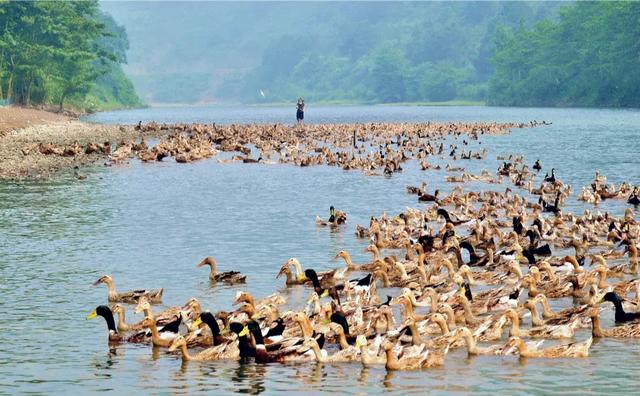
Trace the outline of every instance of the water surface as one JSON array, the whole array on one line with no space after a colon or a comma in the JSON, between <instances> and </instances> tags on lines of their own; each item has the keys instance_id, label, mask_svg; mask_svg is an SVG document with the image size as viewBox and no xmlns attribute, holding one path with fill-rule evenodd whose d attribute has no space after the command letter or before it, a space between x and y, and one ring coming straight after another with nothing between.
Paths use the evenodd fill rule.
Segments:
<instances>
[{"instance_id":1,"label":"water surface","mask_svg":"<svg viewBox=\"0 0 640 396\"><path fill-rule=\"evenodd\" d=\"M285 391L310 394L324 393L379 394L390 391L423 394L429 389L441 393L634 393L640 344L633 340L604 340L594 343L590 359L522 360L515 357L468 357L461 349L450 353L443 368L417 372L387 374L383 369L364 369L358 364L242 365L236 362L182 363L178 357L145 345L123 345L110 352L106 344L106 327L101 319L87 322L84 316L106 300L106 288L90 286L102 274L112 274L119 289L165 287L165 304L178 305L195 295L207 310L229 309L236 290L249 290L259 298L279 290L296 302L307 298L307 288L284 289L274 277L284 260L295 256L306 266L321 270L339 265L330 259L342 248L351 252L356 262L365 260L365 241L354 238L355 223L365 224L383 211L394 214L408 207L423 207L404 191L405 185L428 181L431 189L450 190L455 185L444 183L445 172L422 173L414 163L407 164L405 172L391 177L365 177L358 171L348 172L325 166L302 168L285 165L218 164L215 159L185 165L172 162L145 164L134 161L124 166L87 169L88 180L79 181L70 176L46 182L0 183L0 332L4 341L0 353L0 393L91 393L110 390L119 393L194 393L200 391L223 394L231 392L273 394ZM513 131L512 135L482 138L482 146L490 150L487 160L459 162L473 172L498 169L497 154L524 154L529 164L539 158L546 170L555 167L559 178L574 185L574 192L591 181L596 168L608 176L608 181L640 183L638 164L640 111L387 106L309 107L306 113L307 122L436 121L512 121L547 120L554 125ZM96 114L90 121L133 124L142 121L174 122L259 123L292 122L295 108L157 108ZM250 283L240 287L210 286L206 271L194 266L205 255L216 256L221 270L236 269L248 275ZM315 214L325 215L330 204L347 211L350 225L338 233L315 227ZM596 209L620 215L627 205L608 201ZM585 207L571 199L567 207L580 213ZM605 313L604 326L613 325L610 313ZM506 188L469 184L467 188ZM128 321L141 319L128 310ZM579 332L577 339L587 338L587 332Z\"/></svg>"}]
</instances>

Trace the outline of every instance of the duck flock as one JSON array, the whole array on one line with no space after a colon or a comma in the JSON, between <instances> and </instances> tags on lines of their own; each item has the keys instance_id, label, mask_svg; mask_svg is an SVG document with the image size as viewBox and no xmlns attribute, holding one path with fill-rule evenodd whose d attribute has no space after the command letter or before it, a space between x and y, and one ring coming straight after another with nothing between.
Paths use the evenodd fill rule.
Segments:
<instances>
[{"instance_id":1,"label":"duck flock","mask_svg":"<svg viewBox=\"0 0 640 396\"><path fill-rule=\"evenodd\" d=\"M385 366L387 370L415 370L444 365L449 351L460 347L475 355L515 355L534 358L578 358L588 356L593 338L640 338L640 278L638 274L638 248L640 229L633 209L638 203L638 187L628 183L612 186L597 171L592 185L583 188L577 199L596 205L606 199L629 205L621 217L598 212L571 213L563 209L574 189L561 181L554 168L547 173L540 162L513 155L500 159L499 169L473 174L465 170L465 161L485 160L489 150L479 148L485 135L507 134L513 128L536 127L540 124L455 123L319 125L290 127L282 125L137 125L139 133L167 131L151 149L146 142L121 142L111 160L125 162L136 156L143 161L159 161L170 156L183 163L217 156L220 151L231 153L219 162L281 163L299 166L324 165L359 170L368 176L393 176L411 161L427 172L447 171L446 181L455 185L450 194L428 190L428 183L405 187L421 208L409 208L401 213L372 216L368 225L355 225L355 235L368 242L369 261L354 264L349 251L327 252L344 265L324 272L307 267L294 257L273 271L284 287L301 287L309 293L306 303L289 302L278 292L258 300L248 291L238 291L230 311L209 312L195 296L183 304L159 312L152 307L163 300L163 289L118 293L113 278L106 274L95 282L108 286L108 305L100 305L87 318L102 316L107 322L109 343L149 343L189 360L254 359L257 363L311 361ZM196 267L208 266L211 283L239 284L252 281L237 271L219 272L215 258L205 257ZM315 218L317 225L348 233L347 212L331 208L328 219ZM600 312L613 306L616 324L601 324ZM131 306L145 318L137 323L126 322L125 312ZM465 191L464 183L473 181L492 188L482 191Z\"/></svg>"}]
</instances>

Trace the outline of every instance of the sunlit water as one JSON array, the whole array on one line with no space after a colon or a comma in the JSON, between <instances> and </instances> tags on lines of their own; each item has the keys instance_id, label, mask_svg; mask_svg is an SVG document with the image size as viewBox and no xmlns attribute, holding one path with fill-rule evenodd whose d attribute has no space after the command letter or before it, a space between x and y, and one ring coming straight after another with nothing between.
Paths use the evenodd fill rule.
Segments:
<instances>
[{"instance_id":1,"label":"sunlit water","mask_svg":"<svg viewBox=\"0 0 640 396\"><path fill-rule=\"evenodd\" d=\"M515 357L467 357L463 349L450 352L445 367L426 371L387 374L384 369L364 369L358 364L242 365L236 362L183 363L178 356L143 345L121 345L111 354L106 344L106 326L101 319L87 322L84 317L96 306L106 302L106 288L90 286L102 274L112 274L119 289L165 287L165 304L178 305L195 295L210 310L230 309L234 292L247 288L258 298L279 290L301 305L309 290L301 287L286 289L274 278L283 261L295 256L306 266L320 270L340 265L330 259L342 248L351 252L356 262L365 260L365 241L354 238L355 223L367 224L370 216L420 206L415 197L405 193L405 185L429 181L430 187L449 191L454 185L443 182L446 171L421 172L415 163L405 165L405 172L388 177L365 177L358 171L345 172L337 168L271 165L220 164L214 159L186 165L173 163L141 164L137 160L121 167L87 169L88 180L63 177L49 182L0 184L0 393L85 393L110 390L122 393L266 392L378 394L389 391L422 394L430 390L442 393L633 393L638 387L637 372L640 343L634 340L604 340L594 343L590 359L522 360ZM590 182L597 168L612 182L639 183L640 111L476 108L472 107L308 107L307 122L427 121L432 120L514 121L547 120L554 125L513 131L509 136L482 138L482 146L491 150L486 161L457 161L473 172L498 169L497 154L523 153L530 165L538 157L545 168L555 167L559 178L574 185L574 193ZM293 108L190 108L148 109L98 114L89 118L95 122L132 123L143 121L175 122L258 123L292 122ZM216 256L221 270L237 269L248 275L248 285L234 287L210 286L206 270L194 266L205 255ZM315 227L315 214L325 215L330 204L347 211L350 225L337 232ZM608 201L596 209L621 214L626 204ZM579 213L585 208L572 199L567 206ZM612 326L611 314L607 311L603 325ZM506 188L468 184L466 188ZM128 321L140 320L128 309ZM581 330L576 339L585 339L589 333Z\"/></svg>"}]
</instances>

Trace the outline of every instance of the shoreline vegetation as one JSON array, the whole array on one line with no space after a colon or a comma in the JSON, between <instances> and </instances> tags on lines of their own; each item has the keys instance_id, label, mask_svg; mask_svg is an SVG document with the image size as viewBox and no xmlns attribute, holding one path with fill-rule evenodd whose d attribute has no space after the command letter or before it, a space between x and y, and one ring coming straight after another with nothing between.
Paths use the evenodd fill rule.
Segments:
<instances>
[{"instance_id":1,"label":"shoreline vegetation","mask_svg":"<svg viewBox=\"0 0 640 396\"><path fill-rule=\"evenodd\" d=\"M110 15L100 10L97 0L79 2L0 2L0 102L30 107L58 108L60 112L68 111L83 113L89 113L102 110L142 106L142 101L138 98L132 83L120 67L127 61L126 54L129 44L125 28L117 24Z\"/></svg>"}]
</instances>

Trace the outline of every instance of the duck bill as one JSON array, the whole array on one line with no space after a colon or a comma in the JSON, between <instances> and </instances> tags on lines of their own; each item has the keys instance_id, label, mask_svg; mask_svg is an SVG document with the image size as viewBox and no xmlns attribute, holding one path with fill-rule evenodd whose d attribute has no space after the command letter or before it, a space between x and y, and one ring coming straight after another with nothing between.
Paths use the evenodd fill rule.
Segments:
<instances>
[{"instance_id":1,"label":"duck bill","mask_svg":"<svg viewBox=\"0 0 640 396\"><path fill-rule=\"evenodd\" d=\"M176 344L172 344L168 349L169 352L173 352L175 351L177 347L176 348Z\"/></svg>"},{"instance_id":2,"label":"duck bill","mask_svg":"<svg viewBox=\"0 0 640 396\"><path fill-rule=\"evenodd\" d=\"M92 284L94 286L96 286L102 283L103 283L103 279L101 278L99 279Z\"/></svg>"},{"instance_id":3,"label":"duck bill","mask_svg":"<svg viewBox=\"0 0 640 396\"><path fill-rule=\"evenodd\" d=\"M248 327L249 326L244 326L243 330L237 334L239 335L237 336L241 336L240 337L248 335L250 331Z\"/></svg>"},{"instance_id":4,"label":"duck bill","mask_svg":"<svg viewBox=\"0 0 640 396\"><path fill-rule=\"evenodd\" d=\"M95 310L90 313L90 314L86 316L86 320L90 320L95 318L97 315L97 314L96 310Z\"/></svg>"}]
</instances>

